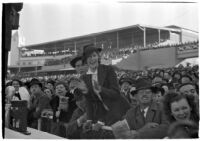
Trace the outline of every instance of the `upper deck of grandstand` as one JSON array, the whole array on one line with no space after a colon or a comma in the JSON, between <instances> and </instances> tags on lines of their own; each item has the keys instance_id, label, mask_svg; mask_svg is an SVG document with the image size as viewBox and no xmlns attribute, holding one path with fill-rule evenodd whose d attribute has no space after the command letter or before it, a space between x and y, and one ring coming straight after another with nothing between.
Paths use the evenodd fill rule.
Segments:
<instances>
[{"instance_id":1,"label":"upper deck of grandstand","mask_svg":"<svg viewBox=\"0 0 200 141\"><path fill-rule=\"evenodd\" d=\"M181 35L181 29L177 28L165 27L158 27L143 25L138 25L140 24L137 25L129 26L121 28L114 29L101 32L80 36L70 38L54 41L44 43L25 46L21 47L21 57L35 57L44 56L65 55L70 55L75 53L76 52L82 52L82 46L86 45L87 44L93 43L98 47L105 49L115 49L123 48L129 46L146 46L153 43L159 43L170 39L170 32L180 35Z\"/></svg>"}]
</instances>

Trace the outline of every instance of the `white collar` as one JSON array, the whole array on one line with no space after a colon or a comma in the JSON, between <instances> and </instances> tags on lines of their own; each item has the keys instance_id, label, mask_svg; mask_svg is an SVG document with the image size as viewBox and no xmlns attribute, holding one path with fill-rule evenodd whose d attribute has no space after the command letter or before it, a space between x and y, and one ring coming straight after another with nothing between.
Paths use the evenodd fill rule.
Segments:
<instances>
[{"instance_id":1,"label":"white collar","mask_svg":"<svg viewBox=\"0 0 200 141\"><path fill-rule=\"evenodd\" d=\"M97 68L94 72L92 71L91 71L90 67L87 72L87 74L93 74L97 75Z\"/></svg>"},{"instance_id":2,"label":"white collar","mask_svg":"<svg viewBox=\"0 0 200 141\"><path fill-rule=\"evenodd\" d=\"M144 111L146 113L148 111L149 107L150 106L147 107L142 110L141 108L141 111Z\"/></svg>"}]
</instances>

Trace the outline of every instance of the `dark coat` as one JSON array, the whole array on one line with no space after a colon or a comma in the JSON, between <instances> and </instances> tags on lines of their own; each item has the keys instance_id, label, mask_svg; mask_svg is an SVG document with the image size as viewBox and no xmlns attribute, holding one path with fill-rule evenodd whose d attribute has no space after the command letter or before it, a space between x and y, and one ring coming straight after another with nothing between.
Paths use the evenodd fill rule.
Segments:
<instances>
[{"instance_id":1,"label":"dark coat","mask_svg":"<svg viewBox=\"0 0 200 141\"><path fill-rule=\"evenodd\" d=\"M38 125L37 121L41 116L41 114L42 110L47 109L51 108L50 107L49 102L50 101L48 97L42 92L41 92L40 96L36 97L32 95L30 101L30 108L28 110L28 114L27 118L28 126L34 128L38 129L37 128L37 123ZM37 109L39 110L36 110Z\"/></svg>"},{"instance_id":2,"label":"dark coat","mask_svg":"<svg viewBox=\"0 0 200 141\"><path fill-rule=\"evenodd\" d=\"M69 101L68 105L69 103L68 111L66 112L62 110L60 112L59 121L64 122L68 122L70 120L74 110L77 108L76 103L74 99L74 98L73 94L69 93L68 93L64 96L69 97ZM53 119L53 121L57 121L56 120L55 114L58 109L59 105L59 96L55 96L57 95L53 96L50 102L50 104L54 114Z\"/></svg>"},{"instance_id":3,"label":"dark coat","mask_svg":"<svg viewBox=\"0 0 200 141\"><path fill-rule=\"evenodd\" d=\"M163 138L167 135L167 131L168 129L169 123L166 118L166 117L162 108L163 107L158 104L160 103L155 103L153 102L149 108L145 119L140 109L139 105L134 108L131 108L127 113L125 117L125 118L127 121L131 130L135 130L138 131L139 135L138 138L152 139L153 138ZM154 128L148 129L141 128L148 122L154 122L159 124L159 126Z\"/></svg>"},{"instance_id":4,"label":"dark coat","mask_svg":"<svg viewBox=\"0 0 200 141\"><path fill-rule=\"evenodd\" d=\"M126 99L120 94L117 78L116 74L111 66L101 65L99 65L98 70L98 82L102 89L101 93L100 91L100 96L102 97L102 101L99 100L99 99L95 94L93 90L92 81L92 76L87 74L82 76L82 78L86 84L88 88L89 92L86 95L86 111L88 118L89 119L94 121L94 122L99 120L100 121L105 122L106 125L110 125L116 122L117 121L122 119L122 118L130 107L130 105ZM103 106L102 102L109 108L108 112Z\"/></svg>"},{"instance_id":5,"label":"dark coat","mask_svg":"<svg viewBox=\"0 0 200 141\"><path fill-rule=\"evenodd\" d=\"M77 108L73 113L71 118L68 124L65 126L66 130L66 138L73 139L80 139L80 136L82 131L82 127L78 127L77 120L77 119L83 115L84 113L81 109Z\"/></svg>"}]
</instances>

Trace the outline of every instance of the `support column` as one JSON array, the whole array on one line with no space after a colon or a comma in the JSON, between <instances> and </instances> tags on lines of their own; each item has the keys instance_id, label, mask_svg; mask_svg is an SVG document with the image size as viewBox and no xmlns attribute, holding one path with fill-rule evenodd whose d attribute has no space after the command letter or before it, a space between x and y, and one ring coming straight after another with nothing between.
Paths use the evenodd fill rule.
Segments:
<instances>
[{"instance_id":1,"label":"support column","mask_svg":"<svg viewBox=\"0 0 200 141\"><path fill-rule=\"evenodd\" d=\"M18 48L19 53L18 56L19 54L18 58L19 68L18 72L19 71L18 73L20 73L21 69L21 58L20 60L21 54L21 50L22 49Z\"/></svg>"},{"instance_id":2,"label":"support column","mask_svg":"<svg viewBox=\"0 0 200 141\"><path fill-rule=\"evenodd\" d=\"M144 35L143 33L144 37L144 41L143 39L144 43L144 48L146 48L146 28L144 26Z\"/></svg>"},{"instance_id":3,"label":"support column","mask_svg":"<svg viewBox=\"0 0 200 141\"><path fill-rule=\"evenodd\" d=\"M160 29L158 29L158 42L160 45Z\"/></svg>"},{"instance_id":4,"label":"support column","mask_svg":"<svg viewBox=\"0 0 200 141\"><path fill-rule=\"evenodd\" d=\"M179 42L182 43L182 31L181 29L180 35Z\"/></svg>"},{"instance_id":5,"label":"support column","mask_svg":"<svg viewBox=\"0 0 200 141\"><path fill-rule=\"evenodd\" d=\"M96 37L94 37L94 44L96 48Z\"/></svg>"},{"instance_id":6,"label":"support column","mask_svg":"<svg viewBox=\"0 0 200 141\"><path fill-rule=\"evenodd\" d=\"M76 45L76 41L74 41L74 47L75 55L77 55Z\"/></svg>"},{"instance_id":7,"label":"support column","mask_svg":"<svg viewBox=\"0 0 200 141\"><path fill-rule=\"evenodd\" d=\"M66 54L66 50L65 46L66 44L64 42L64 57ZM66 61L65 63L66 58L64 61L64 69L65 67Z\"/></svg>"},{"instance_id":8,"label":"support column","mask_svg":"<svg viewBox=\"0 0 200 141\"><path fill-rule=\"evenodd\" d=\"M131 36L132 40L132 44L131 42L133 48L134 46L134 33L132 29L132 38Z\"/></svg>"},{"instance_id":9,"label":"support column","mask_svg":"<svg viewBox=\"0 0 200 141\"><path fill-rule=\"evenodd\" d=\"M117 31L117 49L119 49L119 35Z\"/></svg>"}]
</instances>

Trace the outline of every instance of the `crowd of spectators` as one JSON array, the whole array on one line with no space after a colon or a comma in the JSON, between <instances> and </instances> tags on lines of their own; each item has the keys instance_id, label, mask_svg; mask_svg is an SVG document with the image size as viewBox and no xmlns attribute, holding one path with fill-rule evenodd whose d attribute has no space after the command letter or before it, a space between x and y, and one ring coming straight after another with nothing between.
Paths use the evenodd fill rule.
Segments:
<instances>
[{"instance_id":1,"label":"crowd of spectators","mask_svg":"<svg viewBox=\"0 0 200 141\"><path fill-rule=\"evenodd\" d=\"M81 126L71 128L71 126L78 123L86 120L86 116L84 113L84 98L79 99L71 92L76 74L62 75L42 76L34 78L30 77L28 78L14 79L6 83L6 102L17 98L15 92L21 93L23 88L23 97L21 94L21 99L25 98L29 102L28 107L29 111L28 116L28 126L34 128L38 129L38 118L43 120L40 130L66 138L74 139L81 138L114 138L118 139L123 138L166 138L198 138L199 110L199 66L190 66L189 64L185 67L181 66L177 67L158 69L148 69L141 71L119 70L115 70L120 88L121 94L126 97L132 107L137 106L143 97L138 97L140 91L135 91L139 87L147 85L146 81L150 82L152 93L152 100L160 105L163 113L156 113L154 121L150 122L141 128L140 121L139 115L135 115L138 122L134 124L134 120L130 119L129 116L135 112L130 109L124 116L130 126L130 131L127 131L121 136L116 135L113 126L113 133L105 127L105 129L98 130L94 132L87 132L88 136L79 136L82 131ZM48 117L44 115L44 110L49 108L53 111L53 115ZM33 99L37 100L40 104L35 104ZM140 79L146 80L141 85ZM160 114L165 117L160 120ZM158 124L161 128L157 129ZM34 111L35 108L40 110ZM135 124L138 126L131 126ZM144 132L148 134L142 134Z\"/></svg>"},{"instance_id":2,"label":"crowd of spectators","mask_svg":"<svg viewBox=\"0 0 200 141\"><path fill-rule=\"evenodd\" d=\"M126 100L130 106L129 110L125 112L122 119L115 123L108 126L100 121L94 124L90 121L87 120L86 108L87 106L86 97L79 89L75 89L76 85L80 85L83 78L76 74L60 74L31 76L16 78L6 81L5 88L6 95L5 98L6 103L9 103L14 100L26 100L28 104L27 107L28 112L27 119L27 124L29 127L44 131L59 136L70 139L147 139L178 138L198 138L199 124L199 65L191 66L188 63L187 66L179 65L178 67L150 69L146 68L140 71L122 70L115 68L115 73L117 77L117 85L114 86L120 88L120 96L126 99ZM185 50L194 49L198 48L198 41L181 44L167 45L153 45L143 48L139 46L116 49L104 50L100 53L103 59L115 59L125 57L136 52L138 48L141 50L150 50L159 48L180 47ZM54 65L71 63L71 57L66 57L59 60L50 60L44 65ZM104 100L98 101L92 101L91 97L92 102L100 104L104 104ZM99 85L92 84L95 88L99 90ZM107 112L112 109L106 108ZM112 89L116 90L119 88L114 88ZM109 90L104 88L104 90Z\"/></svg>"},{"instance_id":3,"label":"crowd of spectators","mask_svg":"<svg viewBox=\"0 0 200 141\"><path fill-rule=\"evenodd\" d=\"M187 51L198 49L199 45L199 42L197 41L195 42L189 42L178 46L178 52L182 52Z\"/></svg>"},{"instance_id":4,"label":"crowd of spectators","mask_svg":"<svg viewBox=\"0 0 200 141\"><path fill-rule=\"evenodd\" d=\"M47 66L58 65L66 64L69 64L70 60L74 57L72 56L68 56L60 59L51 59L45 60L45 64L43 65Z\"/></svg>"},{"instance_id":5,"label":"crowd of spectators","mask_svg":"<svg viewBox=\"0 0 200 141\"><path fill-rule=\"evenodd\" d=\"M23 51L23 53L21 53L21 57L37 57L52 56L67 55L72 55L75 53L73 51L69 51L64 50L60 51L55 51L49 52L37 53L33 52Z\"/></svg>"}]
</instances>

